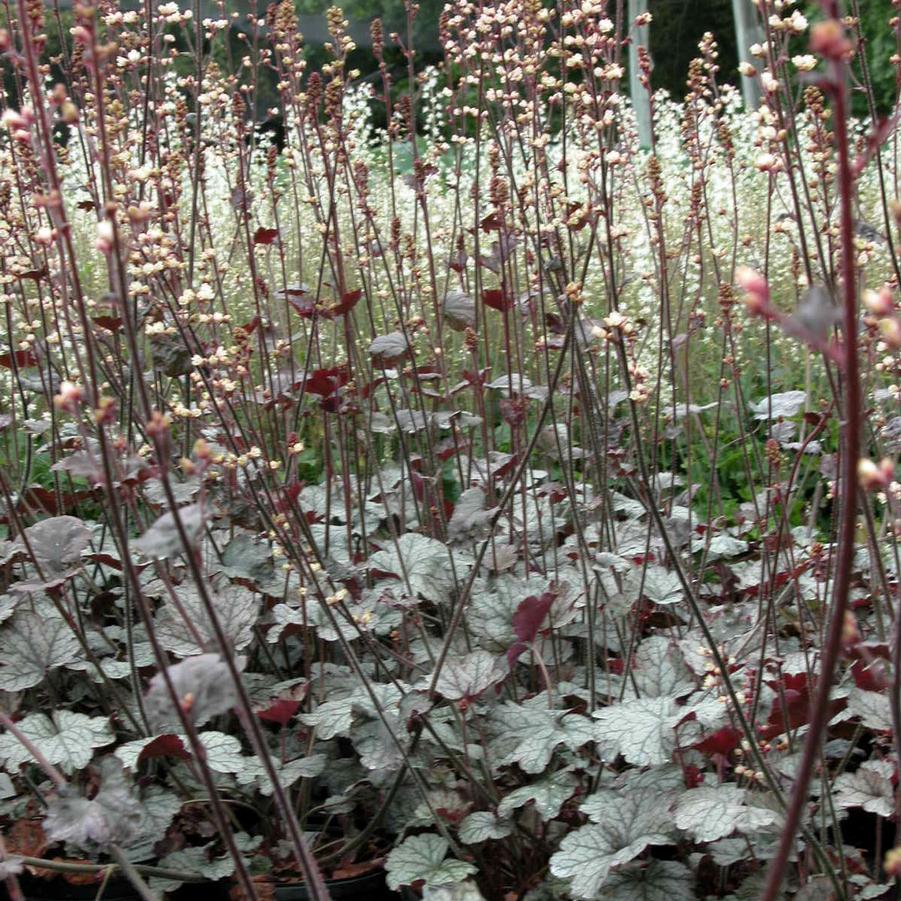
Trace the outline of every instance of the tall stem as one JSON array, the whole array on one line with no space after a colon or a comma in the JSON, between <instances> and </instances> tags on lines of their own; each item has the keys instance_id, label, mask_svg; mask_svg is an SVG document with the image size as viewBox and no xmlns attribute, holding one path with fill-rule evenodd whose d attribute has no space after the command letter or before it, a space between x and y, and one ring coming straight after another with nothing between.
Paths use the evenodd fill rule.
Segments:
<instances>
[{"instance_id":1,"label":"tall stem","mask_svg":"<svg viewBox=\"0 0 901 901\"><path fill-rule=\"evenodd\" d=\"M830 88L833 98L835 129L834 136L837 149L840 210L844 356L844 421L840 492L841 503L836 568L828 633L821 659L821 669L809 725L786 814L786 818L777 853L770 867L761 901L774 901L778 897L795 838L808 797L808 789L829 715L829 697L840 652L853 564L857 506L857 466L860 455L861 435L861 399L857 336L858 319L852 203L854 183L850 158L847 114L846 61L837 54L829 62ZM833 2L831 12L837 17L837 4Z\"/></svg>"}]
</instances>

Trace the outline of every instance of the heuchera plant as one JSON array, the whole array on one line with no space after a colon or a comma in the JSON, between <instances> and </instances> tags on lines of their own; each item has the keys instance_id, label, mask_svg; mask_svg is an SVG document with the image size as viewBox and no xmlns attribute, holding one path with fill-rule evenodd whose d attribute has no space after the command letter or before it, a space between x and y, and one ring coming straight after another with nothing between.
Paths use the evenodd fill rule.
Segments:
<instances>
[{"instance_id":1,"label":"heuchera plant","mask_svg":"<svg viewBox=\"0 0 901 901\"><path fill-rule=\"evenodd\" d=\"M896 123L878 121L856 8L827 3L812 24L790 3L759 0L761 108L747 112L720 74L714 37L703 38L682 102L651 94L651 146L642 147L622 84L632 24L618 2L451 2L439 22L445 65L420 72L411 42L418 7L410 2L406 36L370 27L377 77L360 80L344 14L330 9L328 61L309 70L292 1L245 20L164 2L133 13L108 0L76 3L69 14L16 0L0 33L7 85L0 142L0 288L2 295L0 694L0 876L18 900L23 877L102 881L115 871L148 900L189 884L222 880L236 900L271 898L274 884L304 882L311 899L329 898L329 881L378 871L409 897L487 899L893 898L896 894L901 685L895 459L900 447ZM849 118L849 85L868 95L870 120ZM650 92L650 56L640 52L640 83Z\"/></svg>"}]
</instances>

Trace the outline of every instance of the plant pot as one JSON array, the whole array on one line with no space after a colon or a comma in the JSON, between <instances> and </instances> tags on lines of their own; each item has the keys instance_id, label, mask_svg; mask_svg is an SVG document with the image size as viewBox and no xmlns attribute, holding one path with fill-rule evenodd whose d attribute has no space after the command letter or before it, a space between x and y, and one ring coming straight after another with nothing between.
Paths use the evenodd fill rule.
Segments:
<instances>
[{"instance_id":1,"label":"plant pot","mask_svg":"<svg viewBox=\"0 0 901 901\"><path fill-rule=\"evenodd\" d=\"M71 884L62 879L45 880L24 873L17 878L25 901L96 901L101 882L85 884ZM227 883L221 880L215 883L196 883L183 886L168 895L174 901L187 901L201 897L206 901L225 901L228 897ZM128 881L117 877L108 881L101 897L102 901L140 901L140 896ZM5 883L0 883L0 901L8 901L9 896Z\"/></svg>"},{"instance_id":2,"label":"plant pot","mask_svg":"<svg viewBox=\"0 0 901 901\"><path fill-rule=\"evenodd\" d=\"M380 869L363 875L344 879L330 879L325 881L331 898L340 901L390 901L402 897L397 893L387 888L385 871ZM310 896L305 883L276 885L275 896L276 901L309 901Z\"/></svg>"},{"instance_id":3,"label":"plant pot","mask_svg":"<svg viewBox=\"0 0 901 901\"><path fill-rule=\"evenodd\" d=\"M71 884L62 879L46 880L24 874L18 877L19 884L26 901L94 901L97 897L101 883ZM140 897L128 881L118 878L109 880L101 897L105 901L140 901ZM0 898L7 901L9 895L4 884Z\"/></svg>"}]
</instances>

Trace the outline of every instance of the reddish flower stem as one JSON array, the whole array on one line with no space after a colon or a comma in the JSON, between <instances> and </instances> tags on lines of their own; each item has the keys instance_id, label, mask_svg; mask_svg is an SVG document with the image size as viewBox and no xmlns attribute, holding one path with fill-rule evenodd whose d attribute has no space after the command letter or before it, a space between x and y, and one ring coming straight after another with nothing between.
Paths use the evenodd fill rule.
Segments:
<instances>
[{"instance_id":1,"label":"reddish flower stem","mask_svg":"<svg viewBox=\"0 0 901 901\"><path fill-rule=\"evenodd\" d=\"M847 115L846 63L841 56L829 61L834 110L835 143L837 148L841 239L841 267L843 303L844 369L844 421L840 492L841 502L836 568L831 613L811 717L789 803L777 853L769 868L761 901L774 901L779 896L789 858L808 798L808 790L829 715L829 697L841 648L841 641L848 601L854 552L857 508L857 463L860 456L861 434L861 396L857 336L858 307L856 287L853 214L852 209L854 184L850 157ZM837 4L833 3L833 15L837 15Z\"/></svg>"}]
</instances>

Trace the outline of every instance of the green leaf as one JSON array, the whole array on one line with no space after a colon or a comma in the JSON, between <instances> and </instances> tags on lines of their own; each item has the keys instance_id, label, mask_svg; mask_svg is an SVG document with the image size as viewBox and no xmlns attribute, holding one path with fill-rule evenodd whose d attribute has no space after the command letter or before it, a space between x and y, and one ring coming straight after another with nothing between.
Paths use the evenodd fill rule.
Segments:
<instances>
[{"instance_id":1,"label":"green leaf","mask_svg":"<svg viewBox=\"0 0 901 901\"><path fill-rule=\"evenodd\" d=\"M579 781L571 774L562 770L514 790L504 797L498 806L498 816L507 816L518 808L531 803L544 821L557 816L562 806L575 792Z\"/></svg>"},{"instance_id":2,"label":"green leaf","mask_svg":"<svg viewBox=\"0 0 901 901\"><path fill-rule=\"evenodd\" d=\"M840 809L859 807L866 811L885 817L891 817L894 811L894 791L892 783L895 767L891 760L872 760L863 763L854 773L842 773L835 781L835 802Z\"/></svg>"},{"instance_id":3,"label":"green leaf","mask_svg":"<svg viewBox=\"0 0 901 901\"><path fill-rule=\"evenodd\" d=\"M437 680L436 690L447 699L453 701L476 698L492 685L502 680L506 675L506 668L498 657L484 650L478 650L463 656L446 660Z\"/></svg>"},{"instance_id":4,"label":"green leaf","mask_svg":"<svg viewBox=\"0 0 901 901\"><path fill-rule=\"evenodd\" d=\"M393 574L403 581L405 576L411 592L435 603L448 603L455 584L447 549L443 543L413 532L401 535L397 540L397 546L392 545L372 555L369 561L369 568Z\"/></svg>"},{"instance_id":5,"label":"green leaf","mask_svg":"<svg viewBox=\"0 0 901 901\"><path fill-rule=\"evenodd\" d=\"M547 708L546 698L541 697L523 705L507 702L495 708L492 714L492 726L498 733L494 743L499 764L517 763L525 772L535 774L544 772L556 748L562 744L571 750L575 750L594 739L594 730L591 721L578 714L565 714Z\"/></svg>"},{"instance_id":6,"label":"green leaf","mask_svg":"<svg viewBox=\"0 0 901 901\"><path fill-rule=\"evenodd\" d=\"M456 884L425 889L423 893L423 901L486 901L474 882L468 880Z\"/></svg>"},{"instance_id":7,"label":"green leaf","mask_svg":"<svg viewBox=\"0 0 901 901\"><path fill-rule=\"evenodd\" d=\"M136 836L125 847L128 858L134 861L146 860L155 856L154 846L165 834L182 805L182 800L176 795L157 786L149 786L140 801L141 816Z\"/></svg>"},{"instance_id":8,"label":"green leaf","mask_svg":"<svg viewBox=\"0 0 901 901\"><path fill-rule=\"evenodd\" d=\"M138 832L142 820L141 807L124 775L121 761L113 757L106 757L100 763L100 789L90 800L82 796L70 785L63 785L48 802L43 829L52 841L68 842L86 849L104 848L113 843L121 844L130 841Z\"/></svg>"},{"instance_id":9,"label":"green leaf","mask_svg":"<svg viewBox=\"0 0 901 901\"><path fill-rule=\"evenodd\" d=\"M187 847L163 857L158 864L160 868L187 873L194 873L214 882L232 875L235 869L234 860L228 855L221 857L211 857L212 852L218 843L212 842L202 847ZM152 878L149 886L158 892L171 891L178 887L181 883L176 880Z\"/></svg>"},{"instance_id":10,"label":"green leaf","mask_svg":"<svg viewBox=\"0 0 901 901\"><path fill-rule=\"evenodd\" d=\"M197 726L203 725L213 718L229 711L237 701L237 691L229 669L219 654L210 653L190 657L167 668L165 673L157 673L151 680L145 698L145 710L150 726L161 732L175 730L181 727L181 717L170 693L167 677L184 715ZM185 703L186 697L191 699L190 705Z\"/></svg>"},{"instance_id":11,"label":"green leaf","mask_svg":"<svg viewBox=\"0 0 901 901\"><path fill-rule=\"evenodd\" d=\"M225 774L232 774L240 772L245 765L247 759L243 756L241 742L237 737L216 731L199 732L198 738L206 753L206 762L211 770ZM185 747L190 747L184 738Z\"/></svg>"},{"instance_id":12,"label":"green leaf","mask_svg":"<svg viewBox=\"0 0 901 901\"><path fill-rule=\"evenodd\" d=\"M198 738L206 753L206 763L213 771L225 774L242 773L249 764L248 759L243 756L241 742L237 737L213 730L198 733ZM122 744L113 752L126 769L135 770L142 750L162 736L159 735L146 737ZM162 734L176 735L185 751L191 753L191 743L186 735L171 732Z\"/></svg>"},{"instance_id":13,"label":"green leaf","mask_svg":"<svg viewBox=\"0 0 901 901\"><path fill-rule=\"evenodd\" d=\"M476 873L478 869L470 863L446 857L449 847L448 841L441 836L433 833L427 833L407 838L388 855L385 866L388 875L387 880L389 888L396 890L402 886L422 881L425 887L430 888L459 882Z\"/></svg>"},{"instance_id":14,"label":"green leaf","mask_svg":"<svg viewBox=\"0 0 901 901\"><path fill-rule=\"evenodd\" d=\"M132 541L131 547L148 558L161 559L180 555L185 549L178 530L173 512L169 511L161 516L139 538ZM198 503L177 509L186 537L191 546L195 545L203 531L205 519L203 509Z\"/></svg>"},{"instance_id":15,"label":"green leaf","mask_svg":"<svg viewBox=\"0 0 901 901\"><path fill-rule=\"evenodd\" d=\"M652 564L644 568L638 567L631 569L625 578L624 591L629 596L642 596L659 605L663 606L678 603L684 599L684 590L677 574L661 566Z\"/></svg>"},{"instance_id":16,"label":"green leaf","mask_svg":"<svg viewBox=\"0 0 901 901\"><path fill-rule=\"evenodd\" d=\"M183 584L178 587L179 600L201 640L201 646L175 606L167 602L156 615L156 635L165 649L181 657L188 657L201 654L208 648L217 648L216 635L212 620L205 607L196 586L192 584ZM226 586L216 592L208 587L208 594L217 619L234 651L242 651L253 641L254 635L253 629L258 620L260 599L249 590L239 586Z\"/></svg>"},{"instance_id":17,"label":"green leaf","mask_svg":"<svg viewBox=\"0 0 901 901\"><path fill-rule=\"evenodd\" d=\"M676 745L674 727L680 717L674 716L675 704L671 697L633 699L597 711L593 714L597 720L597 739L606 753L611 756L622 755L626 761L638 766L656 765L668 762Z\"/></svg>"},{"instance_id":18,"label":"green leaf","mask_svg":"<svg viewBox=\"0 0 901 901\"><path fill-rule=\"evenodd\" d=\"M867 727L879 731L892 731L892 724L890 706L888 698L884 693L861 689L855 686L851 690L848 697L848 710L852 716L860 718L862 724Z\"/></svg>"},{"instance_id":19,"label":"green leaf","mask_svg":"<svg viewBox=\"0 0 901 901\"><path fill-rule=\"evenodd\" d=\"M649 794L623 795L612 792L605 792L605 816L599 823L585 826L565 836L558 851L551 857L550 870L556 876L570 879L572 893L575 898L590 899L599 896L613 869L634 859L650 845L664 845L672 843L672 825L668 805L655 804Z\"/></svg>"},{"instance_id":20,"label":"green leaf","mask_svg":"<svg viewBox=\"0 0 901 901\"><path fill-rule=\"evenodd\" d=\"M32 741L39 752L52 764L58 766L67 774L83 768L91 761L94 749L110 744L115 738L106 717L92 718L80 713L63 709L53 712L52 718L40 713L30 714L17 724L19 730ZM22 764L33 760L29 751L8 731L0 734L0 757L8 770L14 771Z\"/></svg>"},{"instance_id":21,"label":"green leaf","mask_svg":"<svg viewBox=\"0 0 901 901\"><path fill-rule=\"evenodd\" d=\"M271 581L274 570L270 548L265 544L255 540L250 533L241 531L237 533L224 547L218 569L231 580L241 579L262 587Z\"/></svg>"},{"instance_id":22,"label":"green leaf","mask_svg":"<svg viewBox=\"0 0 901 901\"><path fill-rule=\"evenodd\" d=\"M79 569L81 565L81 553L91 541L91 531L83 521L73 516L58 516L38 522L26 529L24 535L40 572L31 579L13 586L11 590L16 592L34 590L59 584ZM25 551L25 541L18 539L15 544L15 548Z\"/></svg>"},{"instance_id":23,"label":"green leaf","mask_svg":"<svg viewBox=\"0 0 901 901\"><path fill-rule=\"evenodd\" d=\"M687 866L675 861L650 860L647 864L636 863L627 865L613 872L597 899L604 901L696 901L695 880L691 871Z\"/></svg>"},{"instance_id":24,"label":"green leaf","mask_svg":"<svg viewBox=\"0 0 901 901\"><path fill-rule=\"evenodd\" d=\"M39 612L25 609L16 613L11 621L0 630L0 689L7 691L19 691L38 685L45 677L48 671L58 667L75 663L80 660L81 647L76 636L64 619L48 608Z\"/></svg>"},{"instance_id":25,"label":"green leaf","mask_svg":"<svg viewBox=\"0 0 901 901\"><path fill-rule=\"evenodd\" d=\"M511 834L512 828L509 822L506 822L490 811L477 811L468 815L459 824L459 839L466 844L474 844L490 840L496 840L504 838Z\"/></svg>"},{"instance_id":26,"label":"green leaf","mask_svg":"<svg viewBox=\"0 0 901 901\"><path fill-rule=\"evenodd\" d=\"M669 697L678 698L690 693L697 687L678 647L665 636L656 635L645 639L640 643L634 656L632 674L640 697L647 698ZM627 680L627 689L632 690L632 680Z\"/></svg>"},{"instance_id":27,"label":"green leaf","mask_svg":"<svg viewBox=\"0 0 901 901\"><path fill-rule=\"evenodd\" d=\"M697 842L712 842L730 835L737 830L748 834L775 823L778 818L775 811L749 806L745 803L747 791L732 784L704 785L685 792L677 802L674 821L678 828L690 833Z\"/></svg>"}]
</instances>

